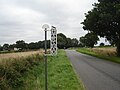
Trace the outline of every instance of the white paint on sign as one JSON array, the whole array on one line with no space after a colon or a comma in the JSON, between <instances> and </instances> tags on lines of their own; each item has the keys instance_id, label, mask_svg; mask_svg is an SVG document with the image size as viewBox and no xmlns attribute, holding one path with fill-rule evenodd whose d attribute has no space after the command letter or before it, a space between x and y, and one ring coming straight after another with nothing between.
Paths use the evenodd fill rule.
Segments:
<instances>
[{"instance_id":1,"label":"white paint on sign","mask_svg":"<svg viewBox=\"0 0 120 90\"><path fill-rule=\"evenodd\" d=\"M57 32L56 27L52 26L51 31L51 53L52 55L56 55L57 53Z\"/></svg>"}]
</instances>

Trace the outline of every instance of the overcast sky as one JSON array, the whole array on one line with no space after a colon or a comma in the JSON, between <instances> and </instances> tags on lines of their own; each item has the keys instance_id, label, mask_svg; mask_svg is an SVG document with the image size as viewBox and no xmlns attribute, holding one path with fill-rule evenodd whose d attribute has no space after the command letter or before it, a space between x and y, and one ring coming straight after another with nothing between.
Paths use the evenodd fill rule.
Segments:
<instances>
[{"instance_id":1,"label":"overcast sky","mask_svg":"<svg viewBox=\"0 0 120 90\"><path fill-rule=\"evenodd\" d=\"M41 27L43 26L41 25L48 23L46 24L52 25L57 27L58 33L63 33L67 36L71 38L75 38L79 39L79 37L84 36L87 32L82 29L82 25L80 23L84 20L85 16L84 13L88 12L87 11L92 9L92 4L98 1L96 0L0 0L0 44L7 43L15 43L15 41L20 40L24 40L27 42L33 42L41 40L45 39L44 38L44 32Z\"/></svg>"}]
</instances>

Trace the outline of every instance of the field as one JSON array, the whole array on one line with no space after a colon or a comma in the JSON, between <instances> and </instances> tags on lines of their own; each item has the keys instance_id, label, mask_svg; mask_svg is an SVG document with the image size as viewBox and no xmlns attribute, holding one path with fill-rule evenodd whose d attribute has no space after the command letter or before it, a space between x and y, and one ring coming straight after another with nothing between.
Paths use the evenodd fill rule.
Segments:
<instances>
[{"instance_id":1,"label":"field","mask_svg":"<svg viewBox=\"0 0 120 90\"><path fill-rule=\"evenodd\" d=\"M39 53L43 53L43 50L39 50L37 51L31 51L23 52L11 53L0 54L0 59L7 59L12 58L25 57L30 55Z\"/></svg>"},{"instance_id":2,"label":"field","mask_svg":"<svg viewBox=\"0 0 120 90\"><path fill-rule=\"evenodd\" d=\"M111 56L116 56L116 48L114 47L108 47L104 48L91 48L91 49L93 52L98 53L102 55Z\"/></svg>"},{"instance_id":3,"label":"field","mask_svg":"<svg viewBox=\"0 0 120 90\"><path fill-rule=\"evenodd\" d=\"M1 57L2 57L1 61L4 61L0 63L0 90L44 90L45 85L44 78L44 62L43 55L40 54L43 54L43 51L33 51L29 52L24 52L16 53L2 54ZM84 90L84 87L82 83L78 78L74 71L72 66L66 55L64 50L59 50L58 55L54 57L53 56L49 56L48 59L48 89L51 90Z\"/></svg>"},{"instance_id":4,"label":"field","mask_svg":"<svg viewBox=\"0 0 120 90\"><path fill-rule=\"evenodd\" d=\"M27 57L34 54L43 54L43 50L40 50L36 51L31 51L23 52L9 53L0 54L0 64L10 63L13 59L17 59L23 57Z\"/></svg>"},{"instance_id":5,"label":"field","mask_svg":"<svg viewBox=\"0 0 120 90\"><path fill-rule=\"evenodd\" d=\"M116 52L116 48L114 47L103 47L101 48L80 48L76 49L78 52L86 54L97 57L103 59L108 60L113 62L120 63L120 57L117 57Z\"/></svg>"}]
</instances>

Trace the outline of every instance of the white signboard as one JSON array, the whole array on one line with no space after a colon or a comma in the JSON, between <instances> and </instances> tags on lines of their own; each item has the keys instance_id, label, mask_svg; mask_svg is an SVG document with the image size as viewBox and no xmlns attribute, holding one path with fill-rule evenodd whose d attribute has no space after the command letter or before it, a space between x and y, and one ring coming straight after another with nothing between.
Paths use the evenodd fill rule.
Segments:
<instances>
[{"instance_id":1,"label":"white signboard","mask_svg":"<svg viewBox=\"0 0 120 90\"><path fill-rule=\"evenodd\" d=\"M57 32L56 27L53 27L52 25L51 32L51 53L52 55L56 55L57 53Z\"/></svg>"}]
</instances>

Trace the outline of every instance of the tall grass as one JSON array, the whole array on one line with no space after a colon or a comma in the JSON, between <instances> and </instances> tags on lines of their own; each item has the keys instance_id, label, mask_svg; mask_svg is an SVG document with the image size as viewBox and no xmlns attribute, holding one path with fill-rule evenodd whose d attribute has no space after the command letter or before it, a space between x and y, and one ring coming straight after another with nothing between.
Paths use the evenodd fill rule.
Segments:
<instances>
[{"instance_id":1,"label":"tall grass","mask_svg":"<svg viewBox=\"0 0 120 90\"><path fill-rule=\"evenodd\" d=\"M103 59L108 60L113 62L120 63L120 57L117 57L116 54L115 48L92 48L94 49L90 48L78 48L77 51L81 53L87 54L93 56Z\"/></svg>"},{"instance_id":2,"label":"tall grass","mask_svg":"<svg viewBox=\"0 0 120 90\"><path fill-rule=\"evenodd\" d=\"M0 63L0 90L10 90L20 87L24 85L24 81L23 83L24 80L22 78L26 72L33 68L35 66L39 65L40 61L44 59L42 58L44 57L40 56L40 54L36 54L29 56L25 57L13 58L5 60L3 63Z\"/></svg>"}]
</instances>

